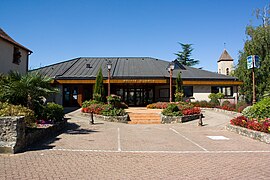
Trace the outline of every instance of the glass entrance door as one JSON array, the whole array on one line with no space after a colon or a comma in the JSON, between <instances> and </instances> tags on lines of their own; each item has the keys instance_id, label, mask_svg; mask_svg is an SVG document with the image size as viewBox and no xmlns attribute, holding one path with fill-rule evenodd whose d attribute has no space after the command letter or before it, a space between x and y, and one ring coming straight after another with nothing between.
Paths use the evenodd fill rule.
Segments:
<instances>
[{"instance_id":1,"label":"glass entrance door","mask_svg":"<svg viewBox=\"0 0 270 180\"><path fill-rule=\"evenodd\" d=\"M63 105L66 106L73 107L71 106L75 107L79 106L79 104L78 100L79 100L78 96L79 94L79 90L78 86L71 86L65 85L63 89Z\"/></svg>"},{"instance_id":2,"label":"glass entrance door","mask_svg":"<svg viewBox=\"0 0 270 180\"><path fill-rule=\"evenodd\" d=\"M122 100L129 106L144 106L153 102L153 88L121 88L116 90L116 94L122 97Z\"/></svg>"}]
</instances>

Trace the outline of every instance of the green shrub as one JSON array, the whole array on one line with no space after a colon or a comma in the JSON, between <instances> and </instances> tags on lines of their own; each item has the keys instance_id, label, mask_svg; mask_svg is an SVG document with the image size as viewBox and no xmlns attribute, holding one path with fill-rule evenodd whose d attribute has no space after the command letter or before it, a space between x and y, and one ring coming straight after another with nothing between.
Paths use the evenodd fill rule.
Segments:
<instances>
[{"instance_id":1,"label":"green shrub","mask_svg":"<svg viewBox=\"0 0 270 180\"><path fill-rule=\"evenodd\" d=\"M220 105L220 103L219 99L222 100L220 99L224 98L224 94L222 93L212 93L207 97L210 98L210 102L208 102L212 105L211 106L215 107Z\"/></svg>"},{"instance_id":2,"label":"green shrub","mask_svg":"<svg viewBox=\"0 0 270 180\"><path fill-rule=\"evenodd\" d=\"M207 97L210 98L210 102L209 102L212 107L215 107L220 105L220 102L218 101L219 97L217 94L213 93L212 93Z\"/></svg>"},{"instance_id":3,"label":"green shrub","mask_svg":"<svg viewBox=\"0 0 270 180\"><path fill-rule=\"evenodd\" d=\"M49 103L45 106L44 113L44 118L48 119L46 120L52 120L55 124L55 122L59 122L63 120L64 116L64 111L63 106L62 106L58 104L53 103Z\"/></svg>"},{"instance_id":4,"label":"green shrub","mask_svg":"<svg viewBox=\"0 0 270 180\"><path fill-rule=\"evenodd\" d=\"M94 94L93 95L93 99L98 102L102 102L102 95L97 93L96 93Z\"/></svg>"},{"instance_id":5,"label":"green shrub","mask_svg":"<svg viewBox=\"0 0 270 180\"><path fill-rule=\"evenodd\" d=\"M168 107L162 111L162 114L166 116L182 116L182 110L181 112L176 104L168 104Z\"/></svg>"},{"instance_id":6,"label":"green shrub","mask_svg":"<svg viewBox=\"0 0 270 180\"><path fill-rule=\"evenodd\" d=\"M91 100L87 101L87 100L82 103L82 108L86 108L93 104L103 104L105 103L94 100Z\"/></svg>"},{"instance_id":7,"label":"green shrub","mask_svg":"<svg viewBox=\"0 0 270 180\"><path fill-rule=\"evenodd\" d=\"M205 100L201 101L192 102L190 103L194 105L194 107L200 107L211 108L212 106L210 103Z\"/></svg>"},{"instance_id":8,"label":"green shrub","mask_svg":"<svg viewBox=\"0 0 270 180\"><path fill-rule=\"evenodd\" d=\"M243 113L243 115L249 118L255 118L259 120L262 119L266 118L270 118L270 97L266 98L265 98L253 105L253 106L245 108L242 113Z\"/></svg>"},{"instance_id":9,"label":"green shrub","mask_svg":"<svg viewBox=\"0 0 270 180\"><path fill-rule=\"evenodd\" d=\"M183 102L176 102L178 103L173 103L175 104L179 107L178 108L180 111L184 109L189 109L194 107L195 106L191 103Z\"/></svg>"},{"instance_id":10,"label":"green shrub","mask_svg":"<svg viewBox=\"0 0 270 180\"><path fill-rule=\"evenodd\" d=\"M237 112L241 112L249 105L244 101L240 101L236 104L236 108Z\"/></svg>"},{"instance_id":11,"label":"green shrub","mask_svg":"<svg viewBox=\"0 0 270 180\"><path fill-rule=\"evenodd\" d=\"M177 92L174 94L175 98L175 102L179 102L183 101L183 98L184 94L181 90L181 92Z\"/></svg>"},{"instance_id":12,"label":"green shrub","mask_svg":"<svg viewBox=\"0 0 270 180\"><path fill-rule=\"evenodd\" d=\"M26 124L26 126L31 127L33 127L35 124L35 120L34 111L31 110L23 106L19 105L14 105L6 103L1 103L0 101L0 116L24 116L24 120Z\"/></svg>"},{"instance_id":13,"label":"green shrub","mask_svg":"<svg viewBox=\"0 0 270 180\"><path fill-rule=\"evenodd\" d=\"M226 100L222 103L222 106L227 106L231 104L230 101Z\"/></svg>"},{"instance_id":14,"label":"green shrub","mask_svg":"<svg viewBox=\"0 0 270 180\"><path fill-rule=\"evenodd\" d=\"M126 103L121 102L121 97L113 94L109 96L107 96L107 100L113 107L117 108L121 108L125 109L129 107L125 104Z\"/></svg>"},{"instance_id":15,"label":"green shrub","mask_svg":"<svg viewBox=\"0 0 270 180\"><path fill-rule=\"evenodd\" d=\"M126 113L124 109L118 108L106 108L102 111L102 115L107 116L122 116L126 115Z\"/></svg>"}]
</instances>

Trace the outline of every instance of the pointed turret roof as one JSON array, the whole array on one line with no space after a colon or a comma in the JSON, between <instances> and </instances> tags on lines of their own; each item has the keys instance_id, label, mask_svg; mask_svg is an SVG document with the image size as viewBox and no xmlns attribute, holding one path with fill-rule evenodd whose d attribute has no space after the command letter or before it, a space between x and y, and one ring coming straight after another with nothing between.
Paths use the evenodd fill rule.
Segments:
<instances>
[{"instance_id":1,"label":"pointed turret roof","mask_svg":"<svg viewBox=\"0 0 270 180\"><path fill-rule=\"evenodd\" d=\"M233 59L229 54L225 48L221 55L218 61L218 62L223 61L233 61Z\"/></svg>"},{"instance_id":2,"label":"pointed turret roof","mask_svg":"<svg viewBox=\"0 0 270 180\"><path fill-rule=\"evenodd\" d=\"M9 42L22 48L32 53L32 51L20 44L10 37L4 30L0 28L0 38L1 38Z\"/></svg>"}]
</instances>

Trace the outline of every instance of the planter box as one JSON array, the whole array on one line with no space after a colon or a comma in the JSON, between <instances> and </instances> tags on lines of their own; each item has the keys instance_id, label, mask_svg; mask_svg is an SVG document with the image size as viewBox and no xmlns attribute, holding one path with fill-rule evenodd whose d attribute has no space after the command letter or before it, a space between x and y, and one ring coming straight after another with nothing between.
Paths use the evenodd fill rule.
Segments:
<instances>
[{"instance_id":1,"label":"planter box","mask_svg":"<svg viewBox=\"0 0 270 180\"><path fill-rule=\"evenodd\" d=\"M120 116L105 116L101 115L93 114L94 122L97 121L105 121L112 122L127 123L129 121L129 117L128 115ZM91 114L89 113L81 113L85 116L89 117L89 121L91 124L91 117L90 119Z\"/></svg>"},{"instance_id":2,"label":"planter box","mask_svg":"<svg viewBox=\"0 0 270 180\"><path fill-rule=\"evenodd\" d=\"M45 138L50 137L54 135L65 127L67 123L66 120L58 123L46 128L27 128L25 125L23 116L19 116L17 117L1 117L0 120L0 153L15 153L23 151L26 147L36 142Z\"/></svg>"},{"instance_id":3,"label":"planter box","mask_svg":"<svg viewBox=\"0 0 270 180\"><path fill-rule=\"evenodd\" d=\"M181 116L166 116L162 114L161 115L161 123L163 124L178 123L182 123L197 119L199 119L200 118L200 114L191 115Z\"/></svg>"},{"instance_id":4,"label":"planter box","mask_svg":"<svg viewBox=\"0 0 270 180\"><path fill-rule=\"evenodd\" d=\"M67 122L65 119L64 121L53 124L53 126L51 126L43 128L26 128L25 145L26 146L28 146L35 143L36 142L40 140L48 138L53 136L57 134L56 133L62 130L66 127Z\"/></svg>"},{"instance_id":5,"label":"planter box","mask_svg":"<svg viewBox=\"0 0 270 180\"><path fill-rule=\"evenodd\" d=\"M268 144L270 144L270 134L262 132L256 131L242 127L229 124L226 127L227 130L234 132L247 137L258 140L264 142Z\"/></svg>"}]
</instances>

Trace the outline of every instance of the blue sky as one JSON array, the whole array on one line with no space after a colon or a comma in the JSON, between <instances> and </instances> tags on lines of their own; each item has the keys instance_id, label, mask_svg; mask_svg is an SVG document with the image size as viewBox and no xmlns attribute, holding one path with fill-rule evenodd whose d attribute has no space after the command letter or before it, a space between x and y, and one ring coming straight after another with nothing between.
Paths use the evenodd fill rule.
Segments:
<instances>
[{"instance_id":1,"label":"blue sky","mask_svg":"<svg viewBox=\"0 0 270 180\"><path fill-rule=\"evenodd\" d=\"M200 60L200 64L196 66L211 71L217 71L217 61L221 54L224 48L224 43L226 43L226 48L237 64L238 58L238 52L243 49L244 42L246 38L245 32L245 28L248 24L257 25L262 22L257 20L252 14L256 8L261 8L270 3L270 0L98 0L94 1L90 0L18 0L1 0L0 7L0 27L4 29L11 37L34 52L30 57L30 63L29 65L31 69L71 59L77 57L154 57L169 61L173 60L177 57L173 54L181 49L178 42L185 43L192 43L194 49L192 57Z\"/></svg>"}]
</instances>

